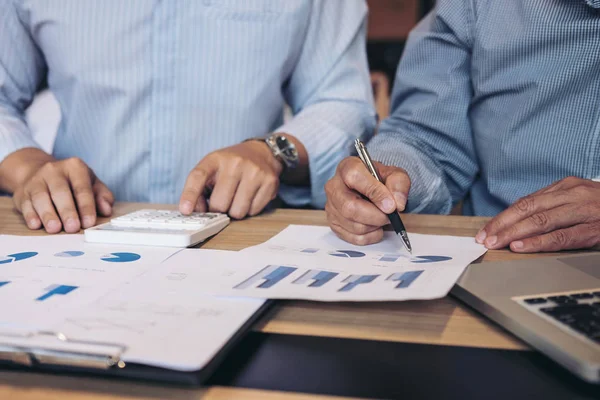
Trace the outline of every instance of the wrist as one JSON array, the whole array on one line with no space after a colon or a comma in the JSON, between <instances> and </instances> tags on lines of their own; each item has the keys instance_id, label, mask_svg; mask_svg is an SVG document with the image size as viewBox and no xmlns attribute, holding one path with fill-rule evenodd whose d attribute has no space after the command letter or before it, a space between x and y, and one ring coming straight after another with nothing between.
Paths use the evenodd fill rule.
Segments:
<instances>
[{"instance_id":1,"label":"wrist","mask_svg":"<svg viewBox=\"0 0 600 400\"><path fill-rule=\"evenodd\" d=\"M268 157L269 162L278 162L277 170L278 175L283 183L294 185L304 185L310 183L309 177L308 155L306 149L300 141L292 135L285 133L277 132L264 137L247 139L247 141L257 142L271 154Z\"/></svg>"},{"instance_id":2,"label":"wrist","mask_svg":"<svg viewBox=\"0 0 600 400\"><path fill-rule=\"evenodd\" d=\"M261 154L263 159L268 162L271 168L274 172L276 176L280 177L284 170L284 164L274 155L269 146L264 140L248 140L246 143L254 147L259 154Z\"/></svg>"}]
</instances>

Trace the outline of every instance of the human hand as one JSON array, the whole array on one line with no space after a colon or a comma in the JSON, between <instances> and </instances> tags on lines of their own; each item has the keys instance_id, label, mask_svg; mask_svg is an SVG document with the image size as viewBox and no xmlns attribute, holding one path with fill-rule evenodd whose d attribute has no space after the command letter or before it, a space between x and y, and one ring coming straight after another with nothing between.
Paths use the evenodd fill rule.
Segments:
<instances>
[{"instance_id":1,"label":"human hand","mask_svg":"<svg viewBox=\"0 0 600 400\"><path fill-rule=\"evenodd\" d=\"M242 143L213 152L200 161L190 173L185 184L180 200L179 209L181 213L188 215L194 211L228 213L232 218L241 219L248 215L253 216L261 212L268 203L277 196L279 185L279 177L283 168L280 162L275 158L266 144L259 141L247 141ZM204 190L212 188L208 207L204 194Z\"/></svg>"},{"instance_id":2,"label":"human hand","mask_svg":"<svg viewBox=\"0 0 600 400\"><path fill-rule=\"evenodd\" d=\"M492 219L476 236L476 242L485 244L489 249L497 249L509 246L512 251L522 253L543 252L594 247L600 243L600 183L585 179L573 177L568 177L532 194L522 198Z\"/></svg>"},{"instance_id":3,"label":"human hand","mask_svg":"<svg viewBox=\"0 0 600 400\"><path fill-rule=\"evenodd\" d=\"M47 162L35 171L14 191L13 200L16 208L23 216L27 225L30 229L39 229L43 226L48 233L58 233L63 229L69 233L76 233L81 229L95 226L97 213L107 217L111 214L114 197L110 190L97 178L92 170L81 160L77 158L70 158L65 160Z\"/></svg>"},{"instance_id":4,"label":"human hand","mask_svg":"<svg viewBox=\"0 0 600 400\"><path fill-rule=\"evenodd\" d=\"M365 245L379 242L383 237L383 226L389 223L387 214L405 209L410 187L410 178L403 169L384 165L375 161L375 165L381 178L384 183L379 182L372 176L359 158L355 157L348 157L339 164L335 175L325 186L327 197L325 209L330 227L337 236L346 241L358 245Z\"/></svg>"}]
</instances>

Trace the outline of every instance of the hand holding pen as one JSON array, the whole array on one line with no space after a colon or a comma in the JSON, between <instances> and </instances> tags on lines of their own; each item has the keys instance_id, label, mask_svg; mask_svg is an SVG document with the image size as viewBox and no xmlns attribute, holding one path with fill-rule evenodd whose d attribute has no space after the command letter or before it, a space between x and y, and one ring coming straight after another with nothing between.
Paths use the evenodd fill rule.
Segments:
<instances>
[{"instance_id":1,"label":"hand holding pen","mask_svg":"<svg viewBox=\"0 0 600 400\"><path fill-rule=\"evenodd\" d=\"M368 166L370 158L368 152L358 151L363 154L364 162L358 157L349 157L340 162L335 175L325 186L327 201L325 209L330 227L339 237L351 243L359 245L365 245L379 242L383 237L383 231L382 227L389 224L391 218L401 221L398 212L404 210L410 188L410 178L403 169L371 161L370 163L380 179L377 179ZM404 230L396 221L397 234L401 235ZM356 141L357 150L365 148L360 141ZM403 240L403 244L409 249L411 242ZM404 234L407 240L408 235Z\"/></svg>"}]
</instances>

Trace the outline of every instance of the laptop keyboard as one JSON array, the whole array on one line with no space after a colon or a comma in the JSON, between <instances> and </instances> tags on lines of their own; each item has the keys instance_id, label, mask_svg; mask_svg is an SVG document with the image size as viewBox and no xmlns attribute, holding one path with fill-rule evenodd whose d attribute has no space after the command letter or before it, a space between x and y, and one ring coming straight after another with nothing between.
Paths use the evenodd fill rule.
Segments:
<instances>
[{"instance_id":1,"label":"laptop keyboard","mask_svg":"<svg viewBox=\"0 0 600 400\"><path fill-rule=\"evenodd\" d=\"M569 331L583 336L599 345L600 343L600 291L587 291L580 292L553 294L531 297L532 296L517 298L515 299L524 306L534 312L547 317Z\"/></svg>"}]
</instances>

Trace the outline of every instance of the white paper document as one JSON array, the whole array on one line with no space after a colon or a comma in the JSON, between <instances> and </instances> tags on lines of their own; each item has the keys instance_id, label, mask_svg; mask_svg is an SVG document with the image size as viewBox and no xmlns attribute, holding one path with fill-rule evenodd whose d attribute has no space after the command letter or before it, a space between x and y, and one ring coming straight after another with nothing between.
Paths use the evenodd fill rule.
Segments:
<instances>
[{"instance_id":1,"label":"white paper document","mask_svg":"<svg viewBox=\"0 0 600 400\"><path fill-rule=\"evenodd\" d=\"M161 288L147 285L143 277L157 273L177 280L177 274L169 275L163 261L182 250L178 248L92 244L84 242L83 235L65 235L34 237L0 235L0 344L65 351L70 349L94 354L108 349L118 349L123 361L187 371L200 370L256 312L265 302L258 299L232 299L207 296L193 287L176 293L164 293ZM68 341L58 340L56 335L68 338Z\"/></svg>"},{"instance_id":2,"label":"white paper document","mask_svg":"<svg viewBox=\"0 0 600 400\"><path fill-rule=\"evenodd\" d=\"M192 287L202 292L216 295L237 296L276 299L302 299L318 301L392 301L439 298L446 295L468 265L486 252L485 247L475 242L473 238L432 235L409 234L414 251L412 255L406 252L395 233L386 232L384 240L378 244L361 247L351 245L339 239L327 227L303 226L290 226L277 236L262 244L237 252L209 250L184 250L164 261L167 269L154 271L143 278L154 287L162 287L163 291L172 293Z\"/></svg>"}]
</instances>

